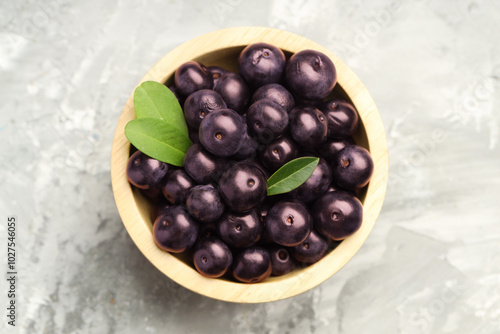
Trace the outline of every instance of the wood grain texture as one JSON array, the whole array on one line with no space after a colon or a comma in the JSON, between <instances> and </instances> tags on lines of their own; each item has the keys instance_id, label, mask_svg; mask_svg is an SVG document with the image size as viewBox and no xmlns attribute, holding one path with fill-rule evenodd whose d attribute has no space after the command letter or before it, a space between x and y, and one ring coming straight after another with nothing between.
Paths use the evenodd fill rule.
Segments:
<instances>
[{"instance_id":1,"label":"wood grain texture","mask_svg":"<svg viewBox=\"0 0 500 334\"><path fill-rule=\"evenodd\" d=\"M122 220L129 234L142 253L164 274L179 284L197 293L220 300L243 303L253 303L275 301L300 294L318 285L333 275L347 263L361 247L374 225L381 209L385 195L388 179L388 157L386 137L380 116L373 100L367 90L358 78L344 63L328 50L318 44L298 35L275 29L259 27L240 27L220 30L203 35L185 43L171 51L149 70L137 85L148 80L162 82L170 82L175 69L186 61L197 60L208 66L217 65L236 71L236 57L246 45L257 42L264 42L272 44L291 54L306 49L313 49L324 53L331 58L337 69L338 83L334 94L346 95L357 109L362 123L355 137L357 141L370 150L374 163L374 172L371 180L361 197L364 209L364 216L361 228L353 235L347 238L323 259L317 263L297 270L287 275L279 277L272 277L261 283L255 284L245 284L222 279L207 279L198 274L194 268L177 256L161 251L154 243L152 236L152 226L150 216L151 207L140 194L132 189L126 178L126 166L129 155L130 145L124 134L124 128L127 122L135 118L132 92L122 112L114 137L111 160L111 173L114 196Z\"/></svg>"}]
</instances>

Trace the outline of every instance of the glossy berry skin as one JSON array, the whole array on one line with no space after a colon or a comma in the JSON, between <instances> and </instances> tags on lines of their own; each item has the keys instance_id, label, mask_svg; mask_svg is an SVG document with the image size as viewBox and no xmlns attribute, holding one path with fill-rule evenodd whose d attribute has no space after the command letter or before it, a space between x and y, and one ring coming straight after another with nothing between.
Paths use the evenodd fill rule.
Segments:
<instances>
[{"instance_id":1,"label":"glossy berry skin","mask_svg":"<svg viewBox=\"0 0 500 334\"><path fill-rule=\"evenodd\" d=\"M332 174L331 169L329 165L325 160L320 158L319 162L310 177L301 185L297 188L292 191L293 196L299 200L305 203L311 202L316 199L327 190L332 180Z\"/></svg>"},{"instance_id":2,"label":"glossy berry skin","mask_svg":"<svg viewBox=\"0 0 500 334\"><path fill-rule=\"evenodd\" d=\"M227 70L221 67L215 66L210 66L208 67L207 68L208 72L210 73L213 79L213 82L214 86L215 86L221 77L228 72Z\"/></svg>"},{"instance_id":3,"label":"glossy berry skin","mask_svg":"<svg viewBox=\"0 0 500 334\"><path fill-rule=\"evenodd\" d=\"M163 211L155 221L153 228L153 235L156 245L163 250L175 253L183 252L192 247L195 242L196 241L199 227L197 222L190 216L184 207L176 205L174 205Z\"/></svg>"},{"instance_id":4,"label":"glossy berry skin","mask_svg":"<svg viewBox=\"0 0 500 334\"><path fill-rule=\"evenodd\" d=\"M316 228L321 234L334 240L341 240L357 231L361 226L363 215L363 210L361 202L357 198L346 192L342 191L332 191L324 194L315 202L312 211L314 214L314 223Z\"/></svg>"},{"instance_id":5,"label":"glossy berry skin","mask_svg":"<svg viewBox=\"0 0 500 334\"><path fill-rule=\"evenodd\" d=\"M319 147L318 152L325 160L331 163L334 159L337 153L345 147L349 145L354 145L355 143L351 136L343 139L329 139Z\"/></svg>"},{"instance_id":6,"label":"glossy berry skin","mask_svg":"<svg viewBox=\"0 0 500 334\"><path fill-rule=\"evenodd\" d=\"M347 146L337 153L332 163L332 167L333 177L337 185L348 190L354 190L358 188L361 188L367 185L372 175L374 166L370 153L362 147L357 145L351 145Z\"/></svg>"},{"instance_id":7,"label":"glossy berry skin","mask_svg":"<svg viewBox=\"0 0 500 334\"><path fill-rule=\"evenodd\" d=\"M253 246L243 250L236 255L233 262L233 277L237 280L244 283L257 283L263 281L271 275L272 267L270 256L268 251L264 248Z\"/></svg>"},{"instance_id":8,"label":"glossy berry skin","mask_svg":"<svg viewBox=\"0 0 500 334\"><path fill-rule=\"evenodd\" d=\"M310 264L316 263L324 257L328 250L329 244L329 240L319 233L314 230L313 229L304 242L292 248L291 249L292 256L298 261L303 263Z\"/></svg>"},{"instance_id":9,"label":"glossy berry skin","mask_svg":"<svg viewBox=\"0 0 500 334\"><path fill-rule=\"evenodd\" d=\"M259 205L265 199L267 192L267 185L265 177L260 169L250 162L244 161L237 163L224 172L219 182L219 192L227 207L233 211L240 212L246 212Z\"/></svg>"},{"instance_id":10,"label":"glossy berry skin","mask_svg":"<svg viewBox=\"0 0 500 334\"><path fill-rule=\"evenodd\" d=\"M295 101L292 95L286 88L281 85L276 83L271 83L273 84L268 84L257 89L254 93L252 97L252 102L264 99L269 99L279 104L284 109L288 112L292 110L295 106Z\"/></svg>"},{"instance_id":11,"label":"glossy berry skin","mask_svg":"<svg viewBox=\"0 0 500 334\"><path fill-rule=\"evenodd\" d=\"M296 99L303 100L321 100L328 96L332 91L337 81L336 69L332 61L323 53L313 50L303 50L293 55L287 63L284 74L285 78L285 82L290 91Z\"/></svg>"},{"instance_id":12,"label":"glossy berry skin","mask_svg":"<svg viewBox=\"0 0 500 334\"><path fill-rule=\"evenodd\" d=\"M273 171L278 170L281 166L297 157L299 153L299 149L297 145L290 137L286 136L282 136L269 144L260 152L260 156L261 162L264 166Z\"/></svg>"},{"instance_id":13,"label":"glossy berry skin","mask_svg":"<svg viewBox=\"0 0 500 334\"><path fill-rule=\"evenodd\" d=\"M236 154L232 156L232 159L239 160L243 160L251 158L255 156L257 148L258 148L259 144L257 140L251 135L247 133L247 135L242 145Z\"/></svg>"},{"instance_id":14,"label":"glossy berry skin","mask_svg":"<svg viewBox=\"0 0 500 334\"><path fill-rule=\"evenodd\" d=\"M290 197L288 192L283 194L279 194L270 196L267 196L264 202L260 205L258 209L260 210L261 214L261 215L264 219L267 215L267 214L275 204L276 204L283 201L293 201L293 198Z\"/></svg>"},{"instance_id":15,"label":"glossy berry skin","mask_svg":"<svg viewBox=\"0 0 500 334\"><path fill-rule=\"evenodd\" d=\"M196 184L188 174L182 169L177 169L169 173L167 177L164 185L162 189L163 194L168 201L172 204L182 204L184 203L191 188Z\"/></svg>"},{"instance_id":16,"label":"glossy berry skin","mask_svg":"<svg viewBox=\"0 0 500 334\"><path fill-rule=\"evenodd\" d=\"M281 81L286 61L285 56L282 50L272 45L264 43L256 43L247 46L240 54L238 61L239 72L252 88L256 88L264 85Z\"/></svg>"},{"instance_id":17,"label":"glossy berry skin","mask_svg":"<svg viewBox=\"0 0 500 334\"><path fill-rule=\"evenodd\" d=\"M277 245L273 245L275 246L270 247L269 253L271 258L272 266L272 275L277 276L281 276L286 274L290 272L295 268L296 264L289 251L286 247L281 246Z\"/></svg>"},{"instance_id":18,"label":"glossy berry skin","mask_svg":"<svg viewBox=\"0 0 500 334\"><path fill-rule=\"evenodd\" d=\"M292 138L300 145L306 148L314 148L326 141L327 137L327 121L323 113L316 108L309 106L298 106L291 111L289 117L289 127Z\"/></svg>"},{"instance_id":19,"label":"glossy berry skin","mask_svg":"<svg viewBox=\"0 0 500 334\"><path fill-rule=\"evenodd\" d=\"M267 230L266 225L266 221L267 215L272 208L275 204L281 201L287 201L294 200L285 194L281 194L279 195L275 195L266 197L265 201L256 209L260 216L261 221L263 224L263 231L261 239L258 244L267 248L272 245L283 247L280 245L276 245L270 237Z\"/></svg>"},{"instance_id":20,"label":"glossy berry skin","mask_svg":"<svg viewBox=\"0 0 500 334\"><path fill-rule=\"evenodd\" d=\"M214 86L214 90L220 94L226 103L228 108L236 111L237 113L242 114L245 112L249 104L251 96L251 91L247 84L244 80L238 73L228 72L219 78L218 83Z\"/></svg>"},{"instance_id":21,"label":"glossy berry skin","mask_svg":"<svg viewBox=\"0 0 500 334\"><path fill-rule=\"evenodd\" d=\"M252 246L260 240L263 229L263 225L260 218L255 210L252 210L246 213L238 213L226 212L221 218L217 224L217 230L220 237L227 245L231 247L244 248Z\"/></svg>"},{"instance_id":22,"label":"glossy berry skin","mask_svg":"<svg viewBox=\"0 0 500 334\"><path fill-rule=\"evenodd\" d=\"M248 163L255 167L263 174L265 179L267 180L270 176L271 175L268 170L257 161L258 160L247 159L242 162Z\"/></svg>"},{"instance_id":23,"label":"glossy berry skin","mask_svg":"<svg viewBox=\"0 0 500 334\"><path fill-rule=\"evenodd\" d=\"M184 108L183 108L185 119L188 125L195 129L198 129L203 119L210 113L217 110L227 108L226 104L220 95L220 94L212 90L204 89L197 91L188 96L184 103Z\"/></svg>"},{"instance_id":24,"label":"glossy berry skin","mask_svg":"<svg viewBox=\"0 0 500 334\"><path fill-rule=\"evenodd\" d=\"M199 136L200 142L205 149L215 155L221 157L227 157L236 154L241 147L246 137L246 127L241 116L231 109L220 109L209 114L204 118L200 125L199 132Z\"/></svg>"},{"instance_id":25,"label":"glossy berry skin","mask_svg":"<svg viewBox=\"0 0 500 334\"><path fill-rule=\"evenodd\" d=\"M345 138L354 134L358 127L359 119L358 114L353 105L347 102L340 100L333 100L323 104L319 109L323 112L327 119L328 125L328 138Z\"/></svg>"},{"instance_id":26,"label":"glossy berry skin","mask_svg":"<svg viewBox=\"0 0 500 334\"><path fill-rule=\"evenodd\" d=\"M224 205L219 195L218 190L211 185L199 185L192 187L188 194L186 201L186 207L190 215L200 222L207 223L216 221L224 212Z\"/></svg>"},{"instance_id":27,"label":"glossy berry skin","mask_svg":"<svg viewBox=\"0 0 500 334\"><path fill-rule=\"evenodd\" d=\"M277 103L268 99L261 100L258 100L249 107L247 115L247 126L252 133L256 135L258 141L262 143L268 143L283 134L287 128L289 120L288 113Z\"/></svg>"},{"instance_id":28,"label":"glossy berry skin","mask_svg":"<svg viewBox=\"0 0 500 334\"><path fill-rule=\"evenodd\" d=\"M296 201L283 201L275 204L267 214L265 223L267 232L272 241L282 246L291 247L298 245L306 239L310 232L313 226L313 221L306 207L303 203Z\"/></svg>"},{"instance_id":29,"label":"glossy berry skin","mask_svg":"<svg viewBox=\"0 0 500 334\"><path fill-rule=\"evenodd\" d=\"M213 80L211 74L207 71L206 67L199 63L194 61L189 61L180 66L176 71L174 77L175 85L179 94L185 97L187 97L194 92L203 89L213 89Z\"/></svg>"},{"instance_id":30,"label":"glossy berry skin","mask_svg":"<svg viewBox=\"0 0 500 334\"><path fill-rule=\"evenodd\" d=\"M225 169L226 161L222 158L217 157L207 151L199 144L192 144L187 151L184 158L184 168L188 175L198 184L207 184L213 182L217 182L221 174L221 171Z\"/></svg>"},{"instance_id":31,"label":"glossy berry skin","mask_svg":"<svg viewBox=\"0 0 500 334\"><path fill-rule=\"evenodd\" d=\"M200 241L196 244L193 256L193 260L196 270L202 275L209 278L216 278L225 274L231 265L233 257L231 252L227 245L217 238L207 238Z\"/></svg>"},{"instance_id":32,"label":"glossy berry skin","mask_svg":"<svg viewBox=\"0 0 500 334\"><path fill-rule=\"evenodd\" d=\"M168 164L149 157L140 151L136 151L128 160L127 169L127 179L131 184L140 189L146 190L154 188L159 189L161 186L167 173L169 168Z\"/></svg>"}]
</instances>

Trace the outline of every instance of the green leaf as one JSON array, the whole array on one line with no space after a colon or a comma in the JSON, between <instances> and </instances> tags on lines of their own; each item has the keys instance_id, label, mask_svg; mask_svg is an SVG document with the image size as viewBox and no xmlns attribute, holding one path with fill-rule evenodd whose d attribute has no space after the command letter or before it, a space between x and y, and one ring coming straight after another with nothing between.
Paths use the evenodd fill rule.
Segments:
<instances>
[{"instance_id":1,"label":"green leaf","mask_svg":"<svg viewBox=\"0 0 500 334\"><path fill-rule=\"evenodd\" d=\"M182 109L175 95L163 84L153 81L146 81L136 88L134 94L134 106L137 119L146 118L153 118L165 120L174 127L178 128L183 133L187 136L188 134L188 130Z\"/></svg>"},{"instance_id":2,"label":"green leaf","mask_svg":"<svg viewBox=\"0 0 500 334\"><path fill-rule=\"evenodd\" d=\"M125 134L128 140L138 149L147 155L158 160L177 166L183 166L183 161L185 153L192 144L188 136L183 133L176 127L169 122L163 120L151 118L143 118L129 121L125 128Z\"/></svg>"},{"instance_id":3,"label":"green leaf","mask_svg":"<svg viewBox=\"0 0 500 334\"><path fill-rule=\"evenodd\" d=\"M288 162L279 169L268 179L267 183L268 189L267 194L268 196L280 194L288 192L300 186L311 176L319 161L319 158L315 157L301 157Z\"/></svg>"}]
</instances>

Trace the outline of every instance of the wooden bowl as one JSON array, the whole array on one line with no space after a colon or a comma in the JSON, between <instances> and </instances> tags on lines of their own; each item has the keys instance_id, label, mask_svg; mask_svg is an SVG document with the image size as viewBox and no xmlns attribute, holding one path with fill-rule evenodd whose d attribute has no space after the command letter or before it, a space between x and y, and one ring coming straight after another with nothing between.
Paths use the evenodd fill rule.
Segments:
<instances>
[{"instance_id":1,"label":"wooden bowl","mask_svg":"<svg viewBox=\"0 0 500 334\"><path fill-rule=\"evenodd\" d=\"M351 101L358 111L361 122L359 129L355 136L356 142L370 151L374 162L374 171L370 184L358 195L363 204L364 215L362 226L356 233L344 240L322 260L312 265L298 269L284 276L278 277L271 277L263 282L255 284L246 284L224 279L208 279L198 274L189 258L164 252L155 245L152 235L151 206L146 199L127 182L126 167L130 152L130 144L124 134L124 128L127 122L135 118L132 92L123 110L115 133L112 150L111 165L112 186L119 213L128 232L140 251L161 271L172 280L185 287L204 296L226 301L244 303L253 303L274 301L297 295L315 287L333 275L348 262L359 249L372 229L382 207L388 180L388 156L386 139L382 121L373 100L365 87L358 78L344 63L328 50L314 42L295 34L275 29L259 27L239 27L215 31L196 38L181 45L170 52L148 71L138 84L148 80L171 83L174 72L181 64L190 60L200 61L207 66L218 65L233 71L237 71L237 56L245 46L258 42L265 42L281 48L287 55L306 49L313 49L324 53L333 61L337 69L338 81L333 94Z\"/></svg>"}]
</instances>

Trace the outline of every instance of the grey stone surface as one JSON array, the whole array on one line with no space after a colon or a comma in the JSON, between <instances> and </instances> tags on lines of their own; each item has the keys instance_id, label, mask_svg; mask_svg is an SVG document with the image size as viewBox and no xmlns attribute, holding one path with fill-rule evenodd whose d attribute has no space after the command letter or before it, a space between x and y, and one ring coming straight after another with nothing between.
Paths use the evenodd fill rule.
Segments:
<instances>
[{"instance_id":1,"label":"grey stone surface","mask_svg":"<svg viewBox=\"0 0 500 334\"><path fill-rule=\"evenodd\" d=\"M7 326L4 314L0 318L1 333L422 333L500 333L500 148L499 141L500 79L500 3L494 0L402 1L395 0L309 1L302 0L246 1L239 0L195 1L61 0L41 1L2 1L0 5L0 210L3 216L0 228L1 268L5 268L6 216L13 214L19 218L19 321L15 330ZM110 183L110 152L114 128L124 104L135 84L157 60L182 42L209 31L236 25L272 26L295 32L324 45L346 61L368 87L379 108L387 132L390 155L390 182L384 208L372 233L358 254L337 274L319 287L297 297L274 303L255 305L237 305L204 298L179 286L161 274L140 253L124 229L115 206ZM0 284L1 308L6 307L6 281Z\"/></svg>"}]
</instances>

